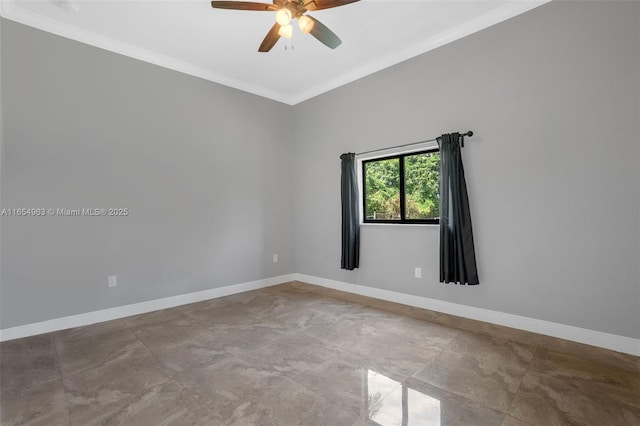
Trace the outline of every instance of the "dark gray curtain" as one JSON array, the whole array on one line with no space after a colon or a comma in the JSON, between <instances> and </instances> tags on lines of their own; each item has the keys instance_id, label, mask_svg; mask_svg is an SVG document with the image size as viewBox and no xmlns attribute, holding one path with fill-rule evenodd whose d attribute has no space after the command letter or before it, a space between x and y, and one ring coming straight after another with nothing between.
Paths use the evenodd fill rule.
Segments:
<instances>
[{"instance_id":1,"label":"dark gray curtain","mask_svg":"<svg viewBox=\"0 0 640 426\"><path fill-rule=\"evenodd\" d=\"M341 269L352 270L359 267L359 208L357 178L354 153L341 154L341 188L342 210L342 244Z\"/></svg>"},{"instance_id":2,"label":"dark gray curtain","mask_svg":"<svg viewBox=\"0 0 640 426\"><path fill-rule=\"evenodd\" d=\"M440 148L440 282L475 285L479 284L476 261L469 204L460 146L462 139L459 133L443 134L438 140Z\"/></svg>"}]
</instances>

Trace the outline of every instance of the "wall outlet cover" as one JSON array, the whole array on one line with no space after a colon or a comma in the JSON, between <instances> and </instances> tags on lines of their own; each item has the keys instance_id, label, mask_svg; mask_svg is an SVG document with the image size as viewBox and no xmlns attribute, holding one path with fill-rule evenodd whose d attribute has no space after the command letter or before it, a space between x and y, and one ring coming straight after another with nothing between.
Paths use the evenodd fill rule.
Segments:
<instances>
[{"instance_id":1,"label":"wall outlet cover","mask_svg":"<svg viewBox=\"0 0 640 426\"><path fill-rule=\"evenodd\" d=\"M109 276L108 277L108 287L116 287L117 285L117 276L115 275L111 275Z\"/></svg>"}]
</instances>

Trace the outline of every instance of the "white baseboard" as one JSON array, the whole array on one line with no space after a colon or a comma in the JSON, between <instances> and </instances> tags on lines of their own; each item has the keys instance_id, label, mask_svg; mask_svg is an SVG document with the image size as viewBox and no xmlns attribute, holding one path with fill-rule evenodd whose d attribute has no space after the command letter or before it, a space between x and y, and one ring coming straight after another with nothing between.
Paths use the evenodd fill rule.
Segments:
<instances>
[{"instance_id":1,"label":"white baseboard","mask_svg":"<svg viewBox=\"0 0 640 426\"><path fill-rule=\"evenodd\" d=\"M334 289L407 305L494 324L541 334L573 341L633 355L640 356L640 339L636 339L542 320L474 307L433 299L339 281L296 273L295 280Z\"/></svg>"},{"instance_id":2,"label":"white baseboard","mask_svg":"<svg viewBox=\"0 0 640 426\"><path fill-rule=\"evenodd\" d=\"M102 322L173 307L225 296L275 285L295 280L295 274L289 274L248 282L242 283L196 292L143 302L111 308L54 319L0 330L0 342L76 327Z\"/></svg>"},{"instance_id":3,"label":"white baseboard","mask_svg":"<svg viewBox=\"0 0 640 426\"><path fill-rule=\"evenodd\" d=\"M640 340L632 338L516 315L417 296L297 273L293 273L264 279L138 303L59 318L0 330L0 342L107 321L230 295L280 284L295 280L334 289L453 315L560 338L638 356L640 356Z\"/></svg>"}]
</instances>

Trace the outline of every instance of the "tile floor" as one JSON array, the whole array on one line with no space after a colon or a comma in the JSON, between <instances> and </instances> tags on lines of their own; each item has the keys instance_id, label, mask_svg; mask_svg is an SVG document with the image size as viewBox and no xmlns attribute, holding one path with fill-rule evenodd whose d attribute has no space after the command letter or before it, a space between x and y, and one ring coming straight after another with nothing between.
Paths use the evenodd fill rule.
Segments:
<instances>
[{"instance_id":1,"label":"tile floor","mask_svg":"<svg viewBox=\"0 0 640 426\"><path fill-rule=\"evenodd\" d=\"M556 339L294 282L264 289L89 326L0 343L0 425L132 425L139 426L182 425L325 425L329 426L400 425L595 425L599 426L640 425L640 358Z\"/></svg>"}]
</instances>

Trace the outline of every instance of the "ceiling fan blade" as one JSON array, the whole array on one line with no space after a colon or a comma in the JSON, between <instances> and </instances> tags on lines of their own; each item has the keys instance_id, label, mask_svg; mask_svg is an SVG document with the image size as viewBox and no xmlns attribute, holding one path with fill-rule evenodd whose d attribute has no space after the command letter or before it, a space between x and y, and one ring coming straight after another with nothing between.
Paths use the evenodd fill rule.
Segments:
<instances>
[{"instance_id":1,"label":"ceiling fan blade","mask_svg":"<svg viewBox=\"0 0 640 426\"><path fill-rule=\"evenodd\" d=\"M280 27L279 23L275 23L265 37L259 48L259 52L269 52L279 39L280 35L278 34Z\"/></svg>"},{"instance_id":2,"label":"ceiling fan blade","mask_svg":"<svg viewBox=\"0 0 640 426\"><path fill-rule=\"evenodd\" d=\"M338 36L334 33L326 26L316 19L308 15L307 16L314 21L314 25L310 33L313 36L321 42L332 49L334 49L339 46L342 42Z\"/></svg>"},{"instance_id":3,"label":"ceiling fan blade","mask_svg":"<svg viewBox=\"0 0 640 426\"><path fill-rule=\"evenodd\" d=\"M275 4L271 4L255 2L233 1L211 1L211 5L213 8L228 9L239 10L262 11L275 11L279 8Z\"/></svg>"},{"instance_id":4,"label":"ceiling fan blade","mask_svg":"<svg viewBox=\"0 0 640 426\"><path fill-rule=\"evenodd\" d=\"M360 0L309 0L305 5L304 3L304 8L310 11L320 10L325 9L337 7L352 3L359 1Z\"/></svg>"}]
</instances>

